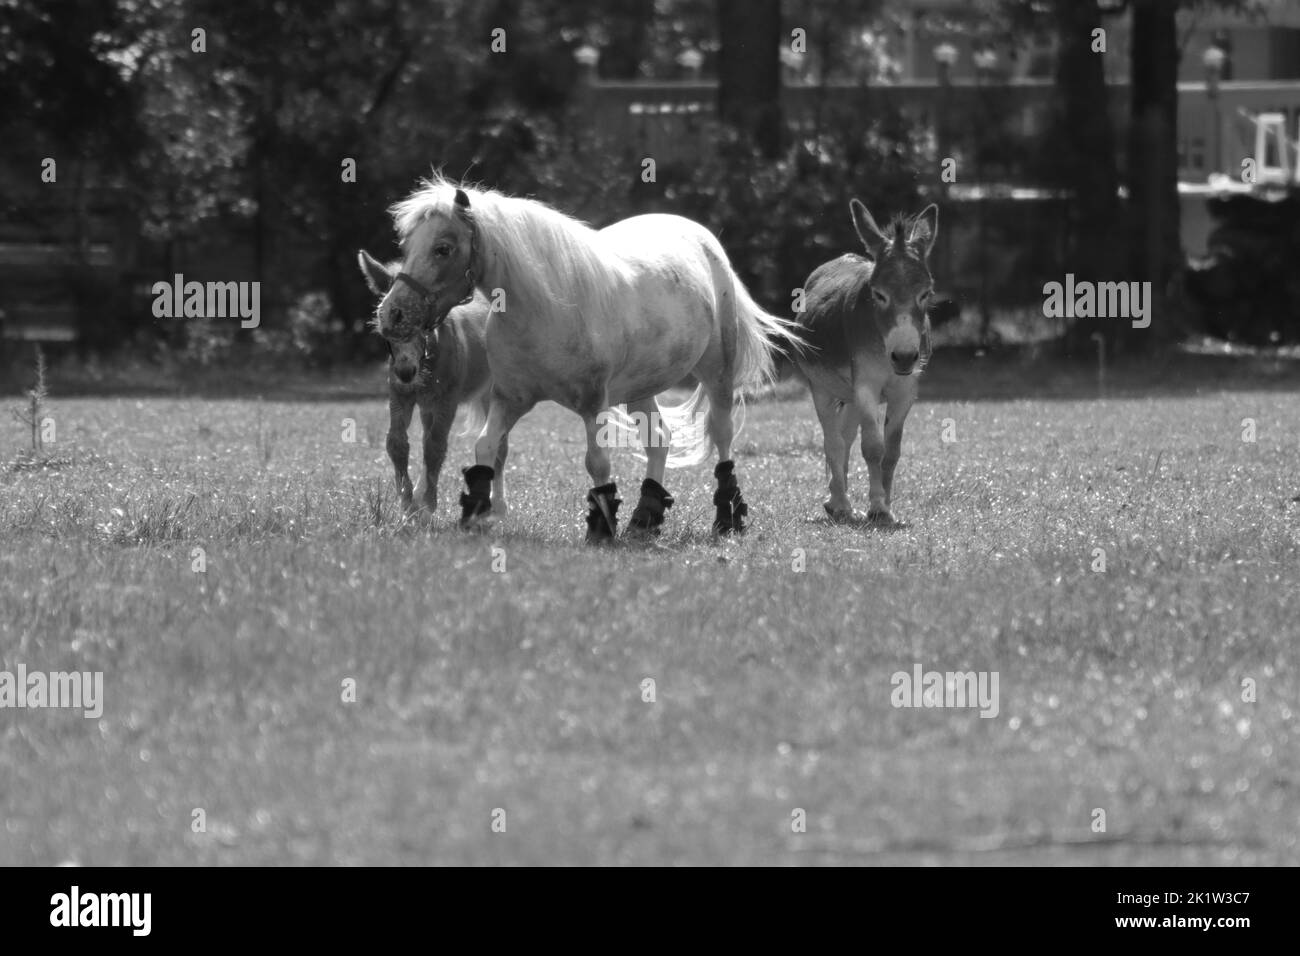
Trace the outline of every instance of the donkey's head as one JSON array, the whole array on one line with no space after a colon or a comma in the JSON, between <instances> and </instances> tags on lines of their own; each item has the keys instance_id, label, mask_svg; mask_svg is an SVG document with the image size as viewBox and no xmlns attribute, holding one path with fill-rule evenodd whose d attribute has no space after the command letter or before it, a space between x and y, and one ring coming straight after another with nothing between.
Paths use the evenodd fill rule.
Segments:
<instances>
[{"instance_id":1,"label":"donkey's head","mask_svg":"<svg viewBox=\"0 0 1300 956\"><path fill-rule=\"evenodd\" d=\"M373 258L364 249L358 252L358 261L367 285L375 295L381 298L374 321L375 327L385 339L389 347L391 367L398 380L405 384L411 383L418 373L421 361L436 347L436 335L433 329L413 321L408 316L414 317L414 313L406 313L399 307L384 308L394 297L395 278L399 270L400 262L393 262L386 266Z\"/></svg>"},{"instance_id":2,"label":"donkey's head","mask_svg":"<svg viewBox=\"0 0 1300 956\"><path fill-rule=\"evenodd\" d=\"M926 309L933 294L933 281L927 260L937 234L938 208L932 204L914 217L896 217L884 231L880 228L862 203L853 198L850 207L855 228L875 264L870 284L874 318L884 344L884 350L896 374L907 375L924 366L930 355L930 324Z\"/></svg>"}]
</instances>

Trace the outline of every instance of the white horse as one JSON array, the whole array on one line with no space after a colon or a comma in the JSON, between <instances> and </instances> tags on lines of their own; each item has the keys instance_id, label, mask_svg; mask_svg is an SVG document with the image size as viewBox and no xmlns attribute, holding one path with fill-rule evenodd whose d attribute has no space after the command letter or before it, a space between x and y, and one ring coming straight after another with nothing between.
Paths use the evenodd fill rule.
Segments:
<instances>
[{"instance_id":1,"label":"white horse","mask_svg":"<svg viewBox=\"0 0 1300 956\"><path fill-rule=\"evenodd\" d=\"M619 503L600 413L619 404L650 426L644 448L647 467L630 527L641 533L657 533L673 500L662 486L673 429L691 426L684 454L674 455L672 465L702 461L710 439L717 453L714 531L722 534L744 531L748 509L739 488L731 458L737 391L771 378L774 352L782 345L798 346L792 323L762 311L743 287L716 238L698 223L673 215L638 215L597 231L539 202L460 186L437 176L391 209L403 253L402 271L380 306L381 315L394 309L439 317L478 288L494 306L485 335L493 382L487 421L475 447L475 465L464 470L467 492L461 496L463 527L480 523L491 515L494 466L514 424L539 401L552 400L582 416L587 438L586 467L595 487L588 493L587 541L600 542L615 536ZM678 407L661 408L655 397L686 378L699 383L691 399ZM693 428L698 413L707 414L705 429Z\"/></svg>"}]
</instances>

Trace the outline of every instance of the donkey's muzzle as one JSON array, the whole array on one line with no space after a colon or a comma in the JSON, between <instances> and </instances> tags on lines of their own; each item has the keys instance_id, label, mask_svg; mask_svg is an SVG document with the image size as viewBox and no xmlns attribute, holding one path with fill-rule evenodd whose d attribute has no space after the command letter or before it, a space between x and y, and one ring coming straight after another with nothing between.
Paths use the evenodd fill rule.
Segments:
<instances>
[{"instance_id":1,"label":"donkey's muzzle","mask_svg":"<svg viewBox=\"0 0 1300 956\"><path fill-rule=\"evenodd\" d=\"M919 356L919 350L896 350L890 353L890 359L895 373L899 375L910 375L917 363Z\"/></svg>"},{"instance_id":2,"label":"donkey's muzzle","mask_svg":"<svg viewBox=\"0 0 1300 956\"><path fill-rule=\"evenodd\" d=\"M403 383L410 383L415 376L417 370L414 365L407 366L399 364L394 366L394 371L398 379Z\"/></svg>"}]
</instances>

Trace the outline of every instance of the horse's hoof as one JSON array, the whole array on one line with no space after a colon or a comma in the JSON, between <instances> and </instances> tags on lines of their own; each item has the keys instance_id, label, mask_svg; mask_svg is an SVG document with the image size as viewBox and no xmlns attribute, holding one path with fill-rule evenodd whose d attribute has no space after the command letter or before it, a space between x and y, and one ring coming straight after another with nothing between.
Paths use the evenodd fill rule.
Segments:
<instances>
[{"instance_id":1,"label":"horse's hoof","mask_svg":"<svg viewBox=\"0 0 1300 956\"><path fill-rule=\"evenodd\" d=\"M617 531L617 511L622 502L617 496L616 483L611 482L593 489L588 493L587 500L588 504L586 544L603 544L613 540Z\"/></svg>"},{"instance_id":2,"label":"horse's hoof","mask_svg":"<svg viewBox=\"0 0 1300 956\"><path fill-rule=\"evenodd\" d=\"M633 519L628 525L623 534L624 539L632 543L651 543L661 535L661 528L640 524Z\"/></svg>"},{"instance_id":3,"label":"horse's hoof","mask_svg":"<svg viewBox=\"0 0 1300 956\"><path fill-rule=\"evenodd\" d=\"M748 506L742 496L737 482L734 476L734 463L729 460L717 464L714 474L719 484L713 498L716 511L713 529L715 534L724 535L733 533L740 534L746 530L747 524Z\"/></svg>"},{"instance_id":4,"label":"horse's hoof","mask_svg":"<svg viewBox=\"0 0 1300 956\"><path fill-rule=\"evenodd\" d=\"M459 523L460 529L466 532L488 532L498 524L498 516L492 511L476 513L468 518L462 517Z\"/></svg>"},{"instance_id":5,"label":"horse's hoof","mask_svg":"<svg viewBox=\"0 0 1300 956\"><path fill-rule=\"evenodd\" d=\"M479 517L491 513L491 484L495 471L489 466L476 465L462 470L468 491L461 494L459 501L462 508L460 523L461 529L471 529Z\"/></svg>"},{"instance_id":6,"label":"horse's hoof","mask_svg":"<svg viewBox=\"0 0 1300 956\"><path fill-rule=\"evenodd\" d=\"M647 478L643 481L639 501L631 516L625 536L632 539L648 539L656 537L660 534L666 511L672 507L674 500L660 484L652 479Z\"/></svg>"}]
</instances>

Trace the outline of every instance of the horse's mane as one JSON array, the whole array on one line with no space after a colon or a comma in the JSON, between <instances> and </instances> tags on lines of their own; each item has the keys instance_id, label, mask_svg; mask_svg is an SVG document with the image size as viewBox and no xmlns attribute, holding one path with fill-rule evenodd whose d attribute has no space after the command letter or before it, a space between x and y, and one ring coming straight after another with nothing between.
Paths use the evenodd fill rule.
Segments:
<instances>
[{"instance_id":1,"label":"horse's mane","mask_svg":"<svg viewBox=\"0 0 1300 956\"><path fill-rule=\"evenodd\" d=\"M482 264L481 284L507 290L507 309L531 316L547 311L577 309L587 316L611 314L610 299L626 278L626 268L620 259L605 249L597 231L541 202L464 185L435 174L409 196L390 209L399 237L404 241L435 211L451 211L457 187L464 190L470 200L469 214L475 222Z\"/></svg>"}]
</instances>

